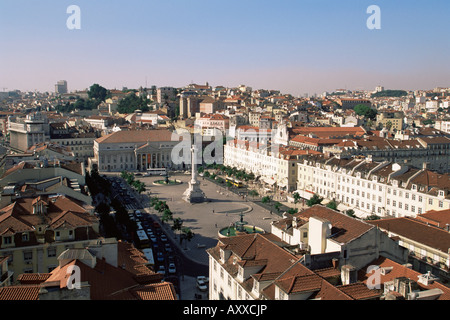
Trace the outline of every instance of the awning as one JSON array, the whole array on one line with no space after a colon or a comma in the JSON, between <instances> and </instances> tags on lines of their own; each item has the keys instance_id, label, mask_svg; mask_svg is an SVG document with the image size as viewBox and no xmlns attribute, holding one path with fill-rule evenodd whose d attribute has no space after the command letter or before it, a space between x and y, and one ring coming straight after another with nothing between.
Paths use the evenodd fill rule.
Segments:
<instances>
[{"instance_id":1,"label":"awning","mask_svg":"<svg viewBox=\"0 0 450 320\"><path fill-rule=\"evenodd\" d=\"M269 178L266 178L262 179L264 182L270 185L273 185L277 182L274 180Z\"/></svg>"}]
</instances>

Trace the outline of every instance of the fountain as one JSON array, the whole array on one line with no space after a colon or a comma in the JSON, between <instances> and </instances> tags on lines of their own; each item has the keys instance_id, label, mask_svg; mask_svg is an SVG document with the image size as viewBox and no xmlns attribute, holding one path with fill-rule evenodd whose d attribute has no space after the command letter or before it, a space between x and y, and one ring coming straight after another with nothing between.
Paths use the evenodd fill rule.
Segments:
<instances>
[{"instance_id":1,"label":"fountain","mask_svg":"<svg viewBox=\"0 0 450 320\"><path fill-rule=\"evenodd\" d=\"M227 237L243 235L248 234L252 234L259 233L261 234L266 232L261 228L257 227L254 225L249 225L247 221L244 221L243 216L244 218L244 213L240 213L240 220L233 223L226 227L219 230L219 237Z\"/></svg>"}]
</instances>

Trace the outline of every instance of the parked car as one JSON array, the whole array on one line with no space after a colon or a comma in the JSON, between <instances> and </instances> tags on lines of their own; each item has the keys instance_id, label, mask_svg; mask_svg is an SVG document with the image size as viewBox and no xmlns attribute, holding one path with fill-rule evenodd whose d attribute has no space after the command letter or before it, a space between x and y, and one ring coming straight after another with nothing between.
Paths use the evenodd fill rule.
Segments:
<instances>
[{"instance_id":1,"label":"parked car","mask_svg":"<svg viewBox=\"0 0 450 320\"><path fill-rule=\"evenodd\" d=\"M202 280L197 280L196 285L196 286L199 290L203 292L208 290L207 284Z\"/></svg>"},{"instance_id":2,"label":"parked car","mask_svg":"<svg viewBox=\"0 0 450 320\"><path fill-rule=\"evenodd\" d=\"M164 261L164 256L162 252L157 252L157 261L161 262Z\"/></svg>"},{"instance_id":3,"label":"parked car","mask_svg":"<svg viewBox=\"0 0 450 320\"><path fill-rule=\"evenodd\" d=\"M168 269L169 273L173 274L176 273L176 267L174 263L170 263Z\"/></svg>"},{"instance_id":4,"label":"parked car","mask_svg":"<svg viewBox=\"0 0 450 320\"><path fill-rule=\"evenodd\" d=\"M197 276L197 281L202 281L206 283L209 283L209 278L205 276Z\"/></svg>"},{"instance_id":5,"label":"parked car","mask_svg":"<svg viewBox=\"0 0 450 320\"><path fill-rule=\"evenodd\" d=\"M160 241L167 242L167 238L166 235L162 234L160 238L162 240Z\"/></svg>"},{"instance_id":6,"label":"parked car","mask_svg":"<svg viewBox=\"0 0 450 320\"><path fill-rule=\"evenodd\" d=\"M165 245L165 249L167 253L171 253L172 251L172 249L169 243L166 243Z\"/></svg>"}]
</instances>

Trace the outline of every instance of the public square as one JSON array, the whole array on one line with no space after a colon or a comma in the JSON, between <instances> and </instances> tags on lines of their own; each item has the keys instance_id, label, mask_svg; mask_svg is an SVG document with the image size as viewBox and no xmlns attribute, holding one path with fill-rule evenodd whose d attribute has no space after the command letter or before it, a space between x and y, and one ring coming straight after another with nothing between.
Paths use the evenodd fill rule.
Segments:
<instances>
[{"instance_id":1,"label":"public square","mask_svg":"<svg viewBox=\"0 0 450 320\"><path fill-rule=\"evenodd\" d=\"M170 177L171 180L179 180L182 184L170 185L162 185L154 184L155 181L164 179L161 177L139 177L147 186L146 194L150 191L150 197L157 197L161 200L166 201L173 214L173 218L181 218L183 222L183 226L190 228L195 235L191 241L184 241L181 246L182 252L192 260L208 266L208 256L205 249L215 246L218 240L218 231L233 224L241 219L241 214L244 214L243 219L248 225L259 227L270 233L271 222L280 218L278 215L272 214L267 210L256 204L216 184L201 177L197 177L202 189L208 200L203 203L192 204L188 203L181 198L187 187L191 176L186 174L178 174ZM166 224L161 224L168 235L178 244L178 235L171 230L171 221ZM145 207L147 212L161 219L161 215L147 205L144 200L142 203Z\"/></svg>"}]
</instances>

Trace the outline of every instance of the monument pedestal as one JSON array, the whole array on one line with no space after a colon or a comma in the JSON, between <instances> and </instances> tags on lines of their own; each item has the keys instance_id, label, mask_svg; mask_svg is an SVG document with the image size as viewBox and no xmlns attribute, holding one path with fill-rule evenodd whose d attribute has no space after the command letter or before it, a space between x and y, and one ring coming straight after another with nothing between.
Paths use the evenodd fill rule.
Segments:
<instances>
[{"instance_id":1,"label":"monument pedestal","mask_svg":"<svg viewBox=\"0 0 450 320\"><path fill-rule=\"evenodd\" d=\"M183 195L183 199L187 202L192 203L200 203L204 202L206 198L204 193L200 188L200 186L197 181L190 181L189 184L189 188L185 191Z\"/></svg>"}]
</instances>

